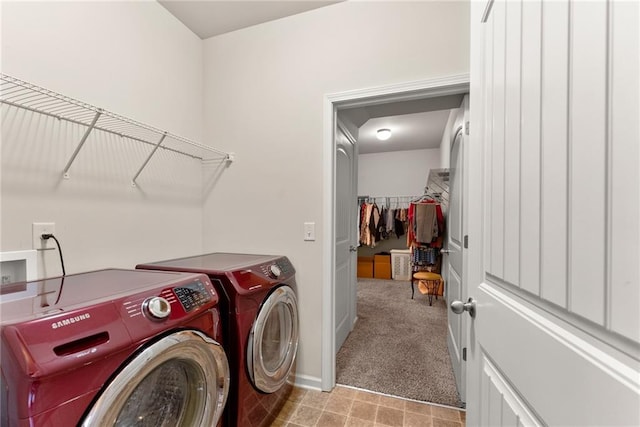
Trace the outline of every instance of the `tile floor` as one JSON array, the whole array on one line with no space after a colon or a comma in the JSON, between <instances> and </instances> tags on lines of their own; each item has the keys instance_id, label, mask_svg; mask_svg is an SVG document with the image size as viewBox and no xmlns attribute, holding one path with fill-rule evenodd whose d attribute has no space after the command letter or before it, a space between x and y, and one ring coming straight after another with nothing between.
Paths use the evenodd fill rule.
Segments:
<instances>
[{"instance_id":1,"label":"tile floor","mask_svg":"<svg viewBox=\"0 0 640 427\"><path fill-rule=\"evenodd\" d=\"M272 426L277 427L378 427L382 426L405 427L465 427L466 413L462 410L445 407L388 396L338 385L331 393L295 388Z\"/></svg>"}]
</instances>

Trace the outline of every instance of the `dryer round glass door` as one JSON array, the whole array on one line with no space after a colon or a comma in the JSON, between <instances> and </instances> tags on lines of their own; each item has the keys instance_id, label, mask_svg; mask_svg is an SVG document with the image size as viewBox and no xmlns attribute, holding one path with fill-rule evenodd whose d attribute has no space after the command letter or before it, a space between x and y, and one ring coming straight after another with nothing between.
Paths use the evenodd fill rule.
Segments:
<instances>
[{"instance_id":1,"label":"dryer round glass door","mask_svg":"<svg viewBox=\"0 0 640 427\"><path fill-rule=\"evenodd\" d=\"M294 366L297 352L299 335L298 324L298 312L297 299L295 293L291 287L283 285L272 291L262 305L251 331L248 342L247 357L248 371L254 386L262 392L271 393L281 388L286 381Z\"/></svg>"},{"instance_id":2,"label":"dryer round glass door","mask_svg":"<svg viewBox=\"0 0 640 427\"><path fill-rule=\"evenodd\" d=\"M227 359L223 349L218 343L198 331L187 330L173 333L155 342L136 355L106 386L82 422L82 426L171 426L215 426L222 414L228 393L230 377Z\"/></svg>"}]
</instances>

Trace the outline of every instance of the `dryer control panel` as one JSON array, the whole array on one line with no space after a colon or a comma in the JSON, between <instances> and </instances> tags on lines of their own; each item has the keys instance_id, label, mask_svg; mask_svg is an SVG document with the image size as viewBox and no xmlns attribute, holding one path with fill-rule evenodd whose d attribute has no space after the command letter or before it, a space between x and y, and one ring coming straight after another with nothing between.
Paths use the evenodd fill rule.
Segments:
<instances>
[{"instance_id":1,"label":"dryer control panel","mask_svg":"<svg viewBox=\"0 0 640 427\"><path fill-rule=\"evenodd\" d=\"M184 286L177 287L172 289L186 312L189 312L195 308L197 308L211 300L211 296L202 282L198 281Z\"/></svg>"},{"instance_id":2,"label":"dryer control panel","mask_svg":"<svg viewBox=\"0 0 640 427\"><path fill-rule=\"evenodd\" d=\"M291 276L295 272L291 263L286 257L281 257L283 258L278 259L273 263L262 264L260 268L262 272L265 276L270 277L276 279L280 279Z\"/></svg>"}]
</instances>

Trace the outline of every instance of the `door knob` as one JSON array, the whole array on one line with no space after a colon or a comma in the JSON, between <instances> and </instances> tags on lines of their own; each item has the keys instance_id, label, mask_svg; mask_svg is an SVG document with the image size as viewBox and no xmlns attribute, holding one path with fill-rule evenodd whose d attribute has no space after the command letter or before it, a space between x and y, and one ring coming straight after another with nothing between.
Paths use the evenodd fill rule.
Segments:
<instances>
[{"instance_id":1,"label":"door knob","mask_svg":"<svg viewBox=\"0 0 640 427\"><path fill-rule=\"evenodd\" d=\"M447 254L451 253L451 250L445 249L441 249L440 252L442 254Z\"/></svg>"},{"instance_id":2,"label":"door knob","mask_svg":"<svg viewBox=\"0 0 640 427\"><path fill-rule=\"evenodd\" d=\"M355 252L357 251L357 247L356 247L352 245L349 247L349 251L351 252Z\"/></svg>"},{"instance_id":3,"label":"door knob","mask_svg":"<svg viewBox=\"0 0 640 427\"><path fill-rule=\"evenodd\" d=\"M472 318L475 317L476 311L476 304L475 300L470 296L466 303L457 300L452 302L450 306L452 311L457 314L461 314L466 310Z\"/></svg>"}]
</instances>

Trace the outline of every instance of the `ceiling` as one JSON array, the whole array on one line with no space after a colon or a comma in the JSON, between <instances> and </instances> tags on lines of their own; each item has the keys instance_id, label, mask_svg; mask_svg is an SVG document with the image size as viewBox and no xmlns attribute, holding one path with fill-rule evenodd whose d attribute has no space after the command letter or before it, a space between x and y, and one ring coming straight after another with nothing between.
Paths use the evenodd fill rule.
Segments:
<instances>
[{"instance_id":1,"label":"ceiling","mask_svg":"<svg viewBox=\"0 0 640 427\"><path fill-rule=\"evenodd\" d=\"M439 148L447 121L449 117L450 110L441 110L439 111L375 118L369 120L359 129L358 148L360 154L367 154L381 152L412 150L430 148ZM386 128L392 131L391 137L385 141L377 140L377 129Z\"/></svg>"},{"instance_id":2,"label":"ceiling","mask_svg":"<svg viewBox=\"0 0 640 427\"><path fill-rule=\"evenodd\" d=\"M297 14L343 1L304 1L288 0L283 1L261 0L224 0L220 1L216 0L205 1L201 0L159 0L157 1L186 26L202 39L207 38L270 21Z\"/></svg>"},{"instance_id":3,"label":"ceiling","mask_svg":"<svg viewBox=\"0 0 640 427\"><path fill-rule=\"evenodd\" d=\"M461 106L462 94L435 98L402 102L395 102L340 110L339 115L347 118L359 128L358 146L360 154L433 148L439 148L450 110ZM160 4L198 36L203 39L260 24L344 1L278 0L157 0ZM386 141L379 141L376 137L376 131L381 128L388 128L392 130L392 137Z\"/></svg>"},{"instance_id":4,"label":"ceiling","mask_svg":"<svg viewBox=\"0 0 640 427\"><path fill-rule=\"evenodd\" d=\"M435 148L439 148L448 118L451 110L456 109L462 104L463 94L401 102L394 102L364 107L351 108L339 110L338 116L346 118L354 124L359 127L358 148L360 154ZM378 140L376 136L377 130L385 127L392 131L391 137L385 141Z\"/></svg>"}]
</instances>

